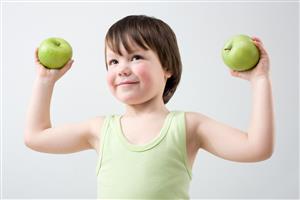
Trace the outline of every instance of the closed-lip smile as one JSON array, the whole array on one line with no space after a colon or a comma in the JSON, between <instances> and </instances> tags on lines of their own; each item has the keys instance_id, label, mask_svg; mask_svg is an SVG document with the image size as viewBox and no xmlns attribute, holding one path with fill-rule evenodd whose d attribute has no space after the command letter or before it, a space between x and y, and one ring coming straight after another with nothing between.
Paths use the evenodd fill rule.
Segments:
<instances>
[{"instance_id":1,"label":"closed-lip smile","mask_svg":"<svg viewBox=\"0 0 300 200\"><path fill-rule=\"evenodd\" d=\"M119 83L118 82L117 86L129 84L135 84L139 82L137 81L123 81Z\"/></svg>"}]
</instances>

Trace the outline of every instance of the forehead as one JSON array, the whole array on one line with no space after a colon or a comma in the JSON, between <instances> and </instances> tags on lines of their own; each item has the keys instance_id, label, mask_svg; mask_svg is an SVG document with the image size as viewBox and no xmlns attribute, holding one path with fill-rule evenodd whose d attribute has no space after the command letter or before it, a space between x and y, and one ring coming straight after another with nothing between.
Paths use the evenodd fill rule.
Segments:
<instances>
[{"instance_id":1,"label":"forehead","mask_svg":"<svg viewBox=\"0 0 300 200\"><path fill-rule=\"evenodd\" d=\"M115 54L122 55L126 53L130 54L134 51L143 50L148 50L150 49L145 40L141 36L137 35L133 35L129 33L120 34L122 33L118 34L108 35L105 40L105 50Z\"/></svg>"},{"instance_id":2,"label":"forehead","mask_svg":"<svg viewBox=\"0 0 300 200\"><path fill-rule=\"evenodd\" d=\"M105 52L108 57L111 56L122 55L120 56L125 55L126 55L138 52L147 52L152 49L144 49L136 44L128 44L130 45L128 50L126 50L126 49L122 43L120 45L119 43L119 48L115 50L108 45L106 43L106 48L105 46L106 51L107 52ZM119 51L121 52L118 52Z\"/></svg>"}]
</instances>

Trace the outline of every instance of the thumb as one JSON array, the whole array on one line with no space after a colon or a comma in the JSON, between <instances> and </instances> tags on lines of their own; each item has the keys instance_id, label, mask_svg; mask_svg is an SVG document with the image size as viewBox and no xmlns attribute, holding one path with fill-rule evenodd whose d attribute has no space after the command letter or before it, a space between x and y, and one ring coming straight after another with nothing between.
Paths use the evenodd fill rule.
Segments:
<instances>
[{"instance_id":1,"label":"thumb","mask_svg":"<svg viewBox=\"0 0 300 200\"><path fill-rule=\"evenodd\" d=\"M251 76L253 68L252 70L246 71L242 71L230 70L230 72L232 76L246 80L249 80Z\"/></svg>"},{"instance_id":2,"label":"thumb","mask_svg":"<svg viewBox=\"0 0 300 200\"><path fill-rule=\"evenodd\" d=\"M61 69L61 73L64 74L65 73L71 68L74 61L73 58L71 61L71 59L66 63L68 64L64 64L66 65Z\"/></svg>"},{"instance_id":3,"label":"thumb","mask_svg":"<svg viewBox=\"0 0 300 200\"><path fill-rule=\"evenodd\" d=\"M247 81L249 74L249 72L242 71L230 70L231 75L234 77L241 78L242 79L246 79Z\"/></svg>"},{"instance_id":4,"label":"thumb","mask_svg":"<svg viewBox=\"0 0 300 200\"><path fill-rule=\"evenodd\" d=\"M230 69L230 74L235 77L239 77L240 75L240 73L238 71Z\"/></svg>"}]
</instances>

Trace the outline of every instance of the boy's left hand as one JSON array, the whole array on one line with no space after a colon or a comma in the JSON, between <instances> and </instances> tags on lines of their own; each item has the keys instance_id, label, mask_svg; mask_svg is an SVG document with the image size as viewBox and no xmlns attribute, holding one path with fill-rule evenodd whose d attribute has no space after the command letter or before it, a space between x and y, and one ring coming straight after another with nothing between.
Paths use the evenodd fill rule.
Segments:
<instances>
[{"instance_id":1,"label":"boy's left hand","mask_svg":"<svg viewBox=\"0 0 300 200\"><path fill-rule=\"evenodd\" d=\"M256 37L252 37L252 39L254 43L258 48L260 52L260 59L257 65L252 69L248 71L243 71L241 72L230 69L230 72L232 76L241 78L247 80L251 82L261 77L268 77L269 73L270 64L269 63L269 58L268 54L265 49L260 39Z\"/></svg>"}]
</instances>

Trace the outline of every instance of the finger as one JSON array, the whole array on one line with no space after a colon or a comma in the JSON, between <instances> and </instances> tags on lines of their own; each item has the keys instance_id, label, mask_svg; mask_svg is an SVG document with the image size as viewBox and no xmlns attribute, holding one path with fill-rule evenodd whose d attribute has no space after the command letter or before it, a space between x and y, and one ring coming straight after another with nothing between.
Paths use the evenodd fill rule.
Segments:
<instances>
[{"instance_id":1,"label":"finger","mask_svg":"<svg viewBox=\"0 0 300 200\"><path fill-rule=\"evenodd\" d=\"M66 72L71 68L74 61L75 60L69 60L65 66L61 69L63 74L64 73Z\"/></svg>"},{"instance_id":2,"label":"finger","mask_svg":"<svg viewBox=\"0 0 300 200\"><path fill-rule=\"evenodd\" d=\"M238 76L238 72L234 70L230 69L230 74L233 76Z\"/></svg>"},{"instance_id":3,"label":"finger","mask_svg":"<svg viewBox=\"0 0 300 200\"><path fill-rule=\"evenodd\" d=\"M254 42L254 43L258 48L262 56L267 55L267 53L262 43L255 41Z\"/></svg>"},{"instance_id":4,"label":"finger","mask_svg":"<svg viewBox=\"0 0 300 200\"><path fill-rule=\"evenodd\" d=\"M37 68L39 69L40 68L44 69L43 63L42 65L40 61L39 62L38 53L38 48L35 48L35 56L34 61L36 65Z\"/></svg>"},{"instance_id":5,"label":"finger","mask_svg":"<svg viewBox=\"0 0 300 200\"><path fill-rule=\"evenodd\" d=\"M39 62L38 55L38 48L35 48L35 62Z\"/></svg>"},{"instance_id":6,"label":"finger","mask_svg":"<svg viewBox=\"0 0 300 200\"><path fill-rule=\"evenodd\" d=\"M255 36L254 37L253 35L252 40L255 41L262 43L261 39Z\"/></svg>"}]
</instances>

